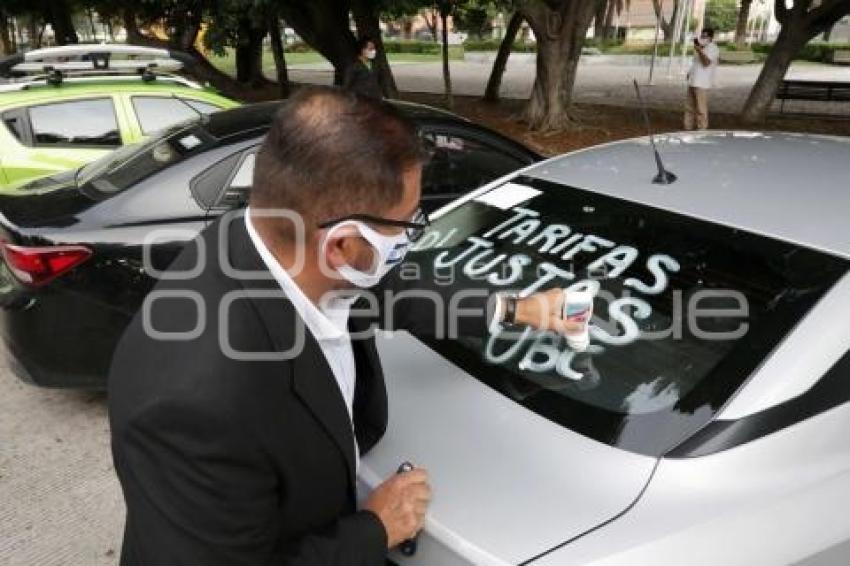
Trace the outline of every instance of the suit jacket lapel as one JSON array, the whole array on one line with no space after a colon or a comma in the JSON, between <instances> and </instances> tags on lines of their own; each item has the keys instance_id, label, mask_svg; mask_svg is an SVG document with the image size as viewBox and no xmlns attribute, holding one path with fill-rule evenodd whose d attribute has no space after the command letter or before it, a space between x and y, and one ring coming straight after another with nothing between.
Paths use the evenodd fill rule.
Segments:
<instances>
[{"instance_id":1,"label":"suit jacket lapel","mask_svg":"<svg viewBox=\"0 0 850 566\"><path fill-rule=\"evenodd\" d=\"M333 439L345 458L348 467L352 490L355 485L355 459L354 436L350 417L338 385L324 355L315 339L309 333L302 353L293 360L293 382L296 393Z\"/></svg>"},{"instance_id":2,"label":"suit jacket lapel","mask_svg":"<svg viewBox=\"0 0 850 566\"><path fill-rule=\"evenodd\" d=\"M246 291L258 291L258 296L252 298L275 347L278 352L292 352L293 384L296 394L326 431L342 453L346 463L353 496L355 483L355 468L354 437L348 411L336 380L324 354L319 345L289 301L284 298L272 300L268 298L270 293L282 292L278 283L270 274L247 232L242 214L229 219L226 214L217 224L229 222L229 229L222 232L228 239L228 245L221 248L228 250L230 257L221 259L243 273L254 272L254 276L239 278Z\"/></svg>"},{"instance_id":3,"label":"suit jacket lapel","mask_svg":"<svg viewBox=\"0 0 850 566\"><path fill-rule=\"evenodd\" d=\"M388 404L385 384L373 333L369 332L367 336L352 341L357 377L353 407L353 418L358 444L362 453L368 452L380 439L386 431L388 416ZM353 335L362 337L367 325L353 318L349 322L349 328Z\"/></svg>"}]
</instances>

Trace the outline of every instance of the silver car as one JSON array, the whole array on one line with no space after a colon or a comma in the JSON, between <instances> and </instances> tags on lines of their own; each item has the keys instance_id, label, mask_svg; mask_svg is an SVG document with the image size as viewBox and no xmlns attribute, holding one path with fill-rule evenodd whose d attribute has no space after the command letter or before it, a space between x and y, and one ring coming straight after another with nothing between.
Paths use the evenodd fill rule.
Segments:
<instances>
[{"instance_id":1,"label":"silver car","mask_svg":"<svg viewBox=\"0 0 850 566\"><path fill-rule=\"evenodd\" d=\"M709 132L666 135L658 142L666 167L679 178L668 186L651 182L657 170L648 138L613 143L550 159L497 181L442 209L431 229L401 269L432 261L448 286L525 291L555 286L596 291L590 349L580 353L569 350L558 336L515 328L494 328L480 335L441 340L399 332L378 338L391 402L388 435L363 460L358 473L363 494L407 459L430 470L435 497L414 556L392 555L398 565L711 565L848 564L850 554L850 298L850 139L788 134Z\"/></svg>"}]
</instances>

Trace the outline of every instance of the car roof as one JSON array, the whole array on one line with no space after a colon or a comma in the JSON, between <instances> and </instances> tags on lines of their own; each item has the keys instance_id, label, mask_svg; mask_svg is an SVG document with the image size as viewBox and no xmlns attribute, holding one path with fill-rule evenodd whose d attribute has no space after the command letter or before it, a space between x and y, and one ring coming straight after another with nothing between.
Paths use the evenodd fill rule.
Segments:
<instances>
[{"instance_id":1,"label":"car roof","mask_svg":"<svg viewBox=\"0 0 850 566\"><path fill-rule=\"evenodd\" d=\"M283 102L279 100L252 104L211 114L204 126L207 131L217 138L236 136L244 132L269 126L274 115ZM391 105L411 120L418 121L435 120L462 123L468 123L468 120L447 111L414 103L398 101L388 101Z\"/></svg>"},{"instance_id":2,"label":"car roof","mask_svg":"<svg viewBox=\"0 0 850 566\"><path fill-rule=\"evenodd\" d=\"M111 80L78 82L67 81L58 87L45 84L33 85L23 90L6 92L0 94L0 108L11 108L49 101L58 101L77 98L88 95L107 95L123 93L136 94L174 94L193 98L227 100L226 98L210 90L193 88L166 81L144 82L138 78L129 77L125 80Z\"/></svg>"},{"instance_id":3,"label":"car roof","mask_svg":"<svg viewBox=\"0 0 850 566\"><path fill-rule=\"evenodd\" d=\"M524 174L531 177L588 190L772 237L850 258L850 230L847 219L850 202L847 180L850 172L850 138L787 133L728 131L708 131L699 133L683 132L657 136L656 142L666 168L676 174L679 180L668 186L651 183L657 171L648 137L625 140L585 149L548 160L526 170Z\"/></svg>"}]
</instances>

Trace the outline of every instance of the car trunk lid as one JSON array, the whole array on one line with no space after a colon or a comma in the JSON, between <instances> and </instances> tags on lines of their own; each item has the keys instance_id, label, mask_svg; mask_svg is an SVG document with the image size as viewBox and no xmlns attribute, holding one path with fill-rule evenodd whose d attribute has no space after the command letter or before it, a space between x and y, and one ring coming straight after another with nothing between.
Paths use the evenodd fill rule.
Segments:
<instances>
[{"instance_id":1,"label":"car trunk lid","mask_svg":"<svg viewBox=\"0 0 850 566\"><path fill-rule=\"evenodd\" d=\"M402 564L519 564L611 520L626 510L639 496L651 475L657 459L624 451L581 436L539 416L489 388L405 332L379 336L378 343L386 377L390 406L387 436L362 460L359 475L362 489L367 490L395 472L400 463L407 459L429 470L434 494L425 531L421 536L420 551L411 559L396 554L393 559Z\"/></svg>"}]
</instances>

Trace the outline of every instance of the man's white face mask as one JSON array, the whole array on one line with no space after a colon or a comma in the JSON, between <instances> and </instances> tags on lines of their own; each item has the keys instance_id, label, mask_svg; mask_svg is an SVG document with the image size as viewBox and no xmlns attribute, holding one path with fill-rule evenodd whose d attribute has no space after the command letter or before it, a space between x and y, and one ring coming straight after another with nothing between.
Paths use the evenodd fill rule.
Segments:
<instances>
[{"instance_id":1,"label":"man's white face mask","mask_svg":"<svg viewBox=\"0 0 850 566\"><path fill-rule=\"evenodd\" d=\"M349 265L343 265L337 268L339 275L352 284L360 288L368 288L377 285L380 281L392 268L403 260L412 243L405 229L394 235L386 235L376 231L364 223L356 220L348 220L332 226L325 235L325 242L335 234L344 229L349 230L353 226L373 248L373 264L370 272L361 271Z\"/></svg>"},{"instance_id":2,"label":"man's white face mask","mask_svg":"<svg viewBox=\"0 0 850 566\"><path fill-rule=\"evenodd\" d=\"M365 55L367 59L372 60L376 57L376 50L374 49L369 49L365 51Z\"/></svg>"}]
</instances>

